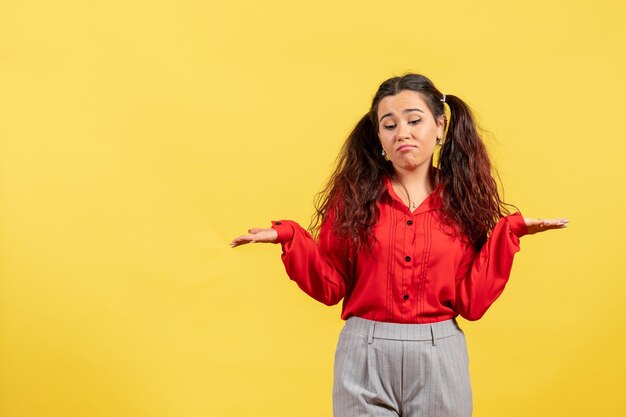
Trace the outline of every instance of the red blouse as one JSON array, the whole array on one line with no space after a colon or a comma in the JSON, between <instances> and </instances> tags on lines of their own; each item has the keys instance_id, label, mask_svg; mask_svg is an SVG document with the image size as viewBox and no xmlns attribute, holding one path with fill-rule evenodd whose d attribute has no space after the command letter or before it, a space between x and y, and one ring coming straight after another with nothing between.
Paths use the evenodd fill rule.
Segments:
<instances>
[{"instance_id":1,"label":"red blouse","mask_svg":"<svg viewBox=\"0 0 626 417\"><path fill-rule=\"evenodd\" d=\"M361 251L355 256L348 253L346 247L331 230L335 212L330 209L323 223L316 243L311 234L292 220L272 221L272 226L278 233L277 243L283 248L281 257L289 277L307 294L326 305L335 305L343 298L341 319L345 320L353 316L379 321L399 323L430 323L446 320L460 315L469 320L478 320L502 292L510 276L514 254L520 250L519 238L528 232L522 216L519 212L502 217L496 224L482 248L477 252L467 241L449 236L450 229L440 221L441 201L433 191L412 213L396 194L389 179L385 178L385 190L390 197L389 202L379 202L380 218L373 228L376 241L371 256Z\"/></svg>"}]
</instances>

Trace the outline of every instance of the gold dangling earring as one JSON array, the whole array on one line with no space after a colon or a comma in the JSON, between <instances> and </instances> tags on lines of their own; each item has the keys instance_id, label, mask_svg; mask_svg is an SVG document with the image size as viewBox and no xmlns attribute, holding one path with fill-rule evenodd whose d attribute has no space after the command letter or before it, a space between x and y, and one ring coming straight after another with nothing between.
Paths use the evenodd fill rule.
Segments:
<instances>
[{"instance_id":1,"label":"gold dangling earring","mask_svg":"<svg viewBox=\"0 0 626 417\"><path fill-rule=\"evenodd\" d=\"M437 138L437 140L436 141L439 146L441 146L443 143L442 138Z\"/></svg>"},{"instance_id":2,"label":"gold dangling earring","mask_svg":"<svg viewBox=\"0 0 626 417\"><path fill-rule=\"evenodd\" d=\"M389 158L387 156L385 151L384 150L383 148L381 154L387 162L388 160L389 162Z\"/></svg>"}]
</instances>

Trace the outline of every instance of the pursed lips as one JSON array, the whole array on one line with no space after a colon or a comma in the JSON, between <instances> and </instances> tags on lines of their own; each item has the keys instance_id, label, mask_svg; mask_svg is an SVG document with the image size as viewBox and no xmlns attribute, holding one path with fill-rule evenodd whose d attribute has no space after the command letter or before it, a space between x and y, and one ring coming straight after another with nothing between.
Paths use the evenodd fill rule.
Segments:
<instances>
[{"instance_id":1,"label":"pursed lips","mask_svg":"<svg viewBox=\"0 0 626 417\"><path fill-rule=\"evenodd\" d=\"M417 146L409 145L403 145L397 149L399 151L406 148L414 148Z\"/></svg>"}]
</instances>

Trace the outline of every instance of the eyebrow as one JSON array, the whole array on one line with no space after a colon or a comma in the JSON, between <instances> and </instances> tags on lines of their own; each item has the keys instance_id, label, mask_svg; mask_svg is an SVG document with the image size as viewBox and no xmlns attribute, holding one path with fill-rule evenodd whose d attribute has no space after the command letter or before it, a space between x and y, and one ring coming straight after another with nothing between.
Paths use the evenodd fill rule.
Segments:
<instances>
[{"instance_id":1,"label":"eyebrow","mask_svg":"<svg viewBox=\"0 0 626 417\"><path fill-rule=\"evenodd\" d=\"M404 113L415 111L422 113L424 113L424 111L418 108L411 108L409 109L404 109L403 112ZM393 114L391 113L387 113L380 118L379 122L381 122L385 117L390 116Z\"/></svg>"}]
</instances>

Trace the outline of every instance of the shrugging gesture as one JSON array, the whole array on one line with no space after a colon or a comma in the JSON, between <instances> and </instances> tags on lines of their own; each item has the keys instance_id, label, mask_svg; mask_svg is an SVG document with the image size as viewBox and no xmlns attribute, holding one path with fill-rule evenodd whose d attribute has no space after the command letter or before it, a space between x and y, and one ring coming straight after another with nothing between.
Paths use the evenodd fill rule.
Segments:
<instances>
[{"instance_id":1,"label":"shrugging gesture","mask_svg":"<svg viewBox=\"0 0 626 417\"><path fill-rule=\"evenodd\" d=\"M343 300L341 318L346 321L337 346L333 392L333 416L351 415L455 416L468 417L473 413L467 350L464 335L455 319L459 315L469 320L479 320L505 289L522 236L567 227L569 220L562 218L547 219L523 217L520 211L511 212L507 207L516 207L501 200L491 163L470 108L459 96L442 93L426 76L411 73L385 80L377 89L369 109L358 121L342 147L335 170L316 201L314 221L308 231L292 220L272 220L269 228L256 227L230 241L232 247L253 243L273 243L281 245L281 258L288 276L308 295L328 306ZM438 163L433 166L436 151Z\"/></svg>"}]
</instances>

